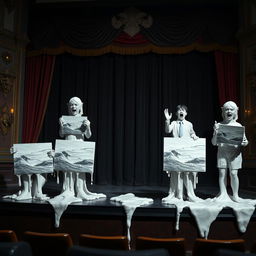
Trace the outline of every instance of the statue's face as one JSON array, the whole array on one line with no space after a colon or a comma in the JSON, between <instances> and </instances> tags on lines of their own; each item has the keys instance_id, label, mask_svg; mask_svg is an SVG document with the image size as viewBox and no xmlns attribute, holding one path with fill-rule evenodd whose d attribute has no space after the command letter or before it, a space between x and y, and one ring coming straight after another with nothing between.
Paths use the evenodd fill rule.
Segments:
<instances>
[{"instance_id":1,"label":"statue's face","mask_svg":"<svg viewBox=\"0 0 256 256\"><path fill-rule=\"evenodd\" d=\"M236 109L233 107L229 105L227 106L223 109L223 116L225 121L231 121L235 119L236 113Z\"/></svg>"},{"instance_id":2,"label":"statue's face","mask_svg":"<svg viewBox=\"0 0 256 256\"><path fill-rule=\"evenodd\" d=\"M178 119L179 120L181 121L184 120L187 115L187 113L185 109L184 108L180 108L180 110L179 108L176 114Z\"/></svg>"},{"instance_id":3,"label":"statue's face","mask_svg":"<svg viewBox=\"0 0 256 256\"><path fill-rule=\"evenodd\" d=\"M69 115L75 116L80 114L80 110L81 108L80 104L76 103L78 102L72 101L70 103L69 101L68 108Z\"/></svg>"}]
</instances>

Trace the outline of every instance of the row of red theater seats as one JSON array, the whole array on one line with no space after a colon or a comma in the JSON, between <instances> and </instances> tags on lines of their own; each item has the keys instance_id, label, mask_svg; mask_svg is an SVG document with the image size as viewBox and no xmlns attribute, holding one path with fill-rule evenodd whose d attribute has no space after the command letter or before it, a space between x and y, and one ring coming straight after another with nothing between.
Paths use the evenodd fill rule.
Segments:
<instances>
[{"instance_id":1,"label":"row of red theater seats","mask_svg":"<svg viewBox=\"0 0 256 256\"><path fill-rule=\"evenodd\" d=\"M30 244L34 256L49 255L66 255L67 251L74 245L70 234L64 233L44 233L25 231L23 240ZM157 238L138 236L135 241L135 250L144 250L162 248L166 249L171 256L186 256L188 253L185 246L186 242L184 238ZM209 256L213 255L217 249L225 249L232 250L243 253L245 252L245 242L243 239L223 240L200 239L196 239L193 247L192 256ZM79 246L94 248L116 250L129 250L128 241L127 236L100 236L85 234L81 234L79 240ZM0 230L0 242L17 242L18 240L14 230ZM256 242L249 252L256 253Z\"/></svg>"}]
</instances>

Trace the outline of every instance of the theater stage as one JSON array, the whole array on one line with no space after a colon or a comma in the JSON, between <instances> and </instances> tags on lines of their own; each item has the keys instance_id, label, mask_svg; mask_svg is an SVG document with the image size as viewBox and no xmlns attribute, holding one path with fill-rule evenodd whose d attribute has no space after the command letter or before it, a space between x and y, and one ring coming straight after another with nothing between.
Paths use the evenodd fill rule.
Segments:
<instances>
[{"instance_id":1,"label":"theater stage","mask_svg":"<svg viewBox=\"0 0 256 256\"><path fill-rule=\"evenodd\" d=\"M191 250L193 246L194 240L200 236L194 216L190 212L189 208L184 208L180 218L179 230L175 230L176 220L176 208L174 205L166 206L161 203L161 199L167 195L168 187L120 186L104 186L94 185L88 187L90 191L105 193L108 198L91 201L84 201L80 203L69 205L66 211L62 215L59 228L54 228L54 211L51 205L46 202L35 200L16 201L9 199L0 199L0 225L1 229L12 229L16 231L19 239L22 239L23 231L52 232L61 232L70 233L74 242L78 244L79 234L84 233L99 235L126 235L126 215L123 207L110 201L111 197L131 192L140 197L146 197L154 199L154 203L144 207L137 208L133 215L131 227L131 234L132 246L134 249L134 238L140 235L158 237L184 237L186 240L186 246L187 250ZM254 211L245 233L239 232L235 216L231 208L224 208L220 213L215 221L211 224L208 239L232 239L241 238L245 240L246 244L246 249L249 250L256 239L256 214ZM215 197L218 192L218 188L197 188L196 194L203 199ZM52 197L58 194L60 189L56 184L47 183L44 190ZM240 196L244 198L256 198L256 194L252 192L240 191ZM1 195L8 194L1 190Z\"/></svg>"}]
</instances>

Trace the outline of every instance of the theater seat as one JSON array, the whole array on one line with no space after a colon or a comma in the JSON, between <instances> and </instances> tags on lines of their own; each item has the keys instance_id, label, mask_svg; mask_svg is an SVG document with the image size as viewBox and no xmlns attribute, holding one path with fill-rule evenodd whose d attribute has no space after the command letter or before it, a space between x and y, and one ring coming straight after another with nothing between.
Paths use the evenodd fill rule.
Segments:
<instances>
[{"instance_id":1,"label":"theater seat","mask_svg":"<svg viewBox=\"0 0 256 256\"><path fill-rule=\"evenodd\" d=\"M0 230L0 242L18 242L18 240L16 234L13 230Z\"/></svg>"},{"instance_id":2,"label":"theater seat","mask_svg":"<svg viewBox=\"0 0 256 256\"><path fill-rule=\"evenodd\" d=\"M168 250L169 254L173 256L185 256L185 239L183 238L158 238L142 236L138 236L136 239L136 250L140 250L143 249L143 250L147 249L164 248L167 250Z\"/></svg>"},{"instance_id":3,"label":"theater seat","mask_svg":"<svg viewBox=\"0 0 256 256\"><path fill-rule=\"evenodd\" d=\"M245 252L237 251L225 249L218 249L215 254L214 256L256 256L256 254L249 253Z\"/></svg>"},{"instance_id":4,"label":"theater seat","mask_svg":"<svg viewBox=\"0 0 256 256\"><path fill-rule=\"evenodd\" d=\"M213 256L215 255L217 250L220 249L225 249L243 252L245 252L245 243L243 239L223 240L203 239L197 238L199 239L196 239L193 247L193 251L192 256L205 256L205 255L209 256Z\"/></svg>"},{"instance_id":5,"label":"theater seat","mask_svg":"<svg viewBox=\"0 0 256 256\"><path fill-rule=\"evenodd\" d=\"M66 254L68 250L73 244L72 240L70 235L66 233L43 233L27 231L24 234L24 240L29 243L32 249L33 256L48 256L52 255L57 256L61 256L66 255Z\"/></svg>"},{"instance_id":6,"label":"theater seat","mask_svg":"<svg viewBox=\"0 0 256 256\"><path fill-rule=\"evenodd\" d=\"M128 250L128 240L126 236L99 236L87 234L82 234L80 235L79 244L81 246L97 248L105 249L124 250Z\"/></svg>"},{"instance_id":7,"label":"theater seat","mask_svg":"<svg viewBox=\"0 0 256 256\"><path fill-rule=\"evenodd\" d=\"M32 252L29 244L25 242L0 242L0 255L3 256L32 256Z\"/></svg>"},{"instance_id":8,"label":"theater seat","mask_svg":"<svg viewBox=\"0 0 256 256\"><path fill-rule=\"evenodd\" d=\"M103 249L93 248L78 246L73 246L73 247L69 249L67 256L170 256L167 250L163 249L139 250L132 251L126 250L119 250Z\"/></svg>"}]
</instances>

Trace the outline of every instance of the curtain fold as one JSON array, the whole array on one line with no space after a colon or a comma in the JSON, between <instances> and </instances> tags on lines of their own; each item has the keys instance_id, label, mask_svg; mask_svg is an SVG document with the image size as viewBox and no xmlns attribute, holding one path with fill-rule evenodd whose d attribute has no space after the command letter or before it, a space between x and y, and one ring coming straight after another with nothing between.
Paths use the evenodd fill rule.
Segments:
<instances>
[{"instance_id":1,"label":"curtain fold","mask_svg":"<svg viewBox=\"0 0 256 256\"><path fill-rule=\"evenodd\" d=\"M41 129L48 100L50 89L55 60L55 56L51 56L41 55L42 56L30 57L26 59L25 81L24 98L23 116L23 120L22 143L32 143L37 142Z\"/></svg>"},{"instance_id":2,"label":"curtain fold","mask_svg":"<svg viewBox=\"0 0 256 256\"><path fill-rule=\"evenodd\" d=\"M163 48L162 53L167 49L189 47L197 43L203 48L207 48L213 50L217 50L211 46L216 45L223 50L227 47L237 48L237 41L235 37L238 28L237 19L238 21L236 9L230 8L229 9L221 8L213 10L208 8L180 9L171 8L167 10L163 9L157 9L145 8L145 10L139 10L152 18L152 25L145 25L143 18L139 18L138 14L130 15L123 10L123 16L119 15L121 10L106 10L103 14L95 10L84 15L79 12L75 15L71 12L61 16L54 14L49 14L46 19L44 14L36 13L32 14L30 26L28 30L29 37L31 41L28 49L35 54L40 54L43 50L48 53L55 50L56 53L59 48L68 49L70 54L70 48L73 52L81 53L97 52L97 55L105 53L111 53L111 50L117 50L116 45L124 49L123 52L130 54L129 48L136 48L135 53L140 48L145 48L144 53L149 52L149 48ZM138 32L132 37L125 33L127 27L134 29ZM113 16L116 20L117 26L112 26ZM190 51L194 50L193 47Z\"/></svg>"},{"instance_id":3,"label":"curtain fold","mask_svg":"<svg viewBox=\"0 0 256 256\"><path fill-rule=\"evenodd\" d=\"M215 58L217 75L218 87L219 103L221 107L226 101L227 101L231 100L235 102L236 102L238 106L240 102L239 95L239 88L238 83L239 73L238 58L237 54L233 53L227 53L219 51L215 51Z\"/></svg>"}]
</instances>

